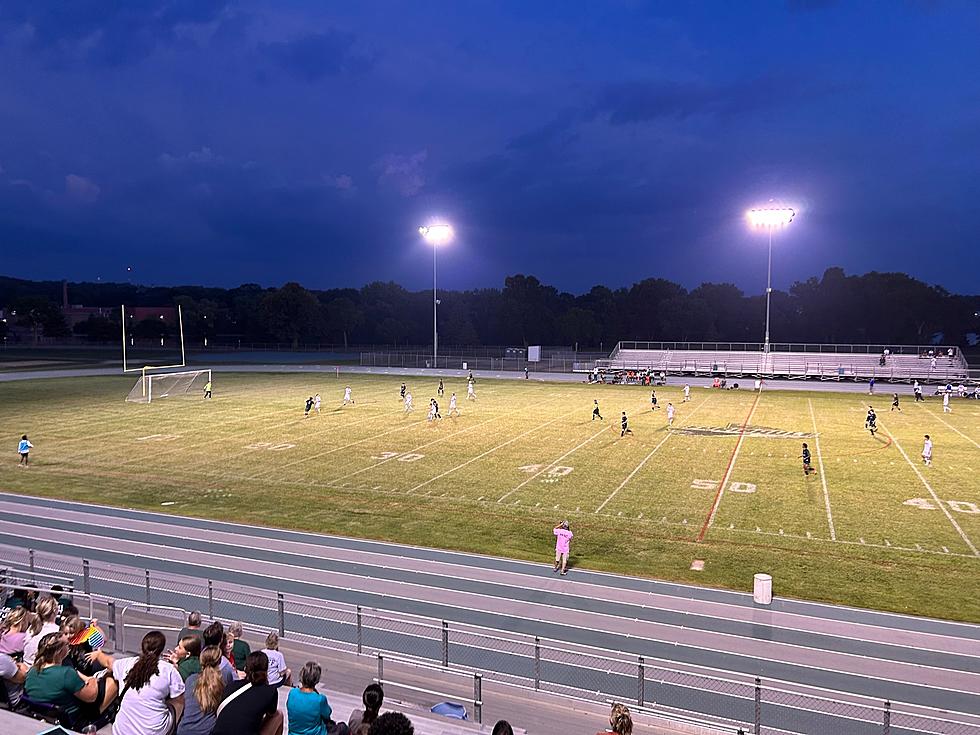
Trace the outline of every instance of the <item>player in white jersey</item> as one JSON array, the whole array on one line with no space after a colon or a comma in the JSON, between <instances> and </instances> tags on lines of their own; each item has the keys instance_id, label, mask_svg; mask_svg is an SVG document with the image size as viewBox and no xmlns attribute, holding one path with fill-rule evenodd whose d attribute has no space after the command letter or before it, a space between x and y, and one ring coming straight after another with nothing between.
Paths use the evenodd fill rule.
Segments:
<instances>
[{"instance_id":1,"label":"player in white jersey","mask_svg":"<svg viewBox=\"0 0 980 735\"><path fill-rule=\"evenodd\" d=\"M476 400L476 397L474 389L474 383L472 379L470 379L467 384L467 400Z\"/></svg>"},{"instance_id":2,"label":"player in white jersey","mask_svg":"<svg viewBox=\"0 0 980 735\"><path fill-rule=\"evenodd\" d=\"M405 414L414 410L412 403L412 395L410 391L406 391L404 399L404 408Z\"/></svg>"},{"instance_id":3,"label":"player in white jersey","mask_svg":"<svg viewBox=\"0 0 980 735\"><path fill-rule=\"evenodd\" d=\"M683 389L684 399L683 397L683 402L686 402L690 400L690 387L689 385L685 385Z\"/></svg>"},{"instance_id":4,"label":"player in white jersey","mask_svg":"<svg viewBox=\"0 0 980 735\"><path fill-rule=\"evenodd\" d=\"M950 393L951 392L947 391L943 393L943 413L951 413L952 411L950 405Z\"/></svg>"},{"instance_id":5,"label":"player in white jersey","mask_svg":"<svg viewBox=\"0 0 980 735\"><path fill-rule=\"evenodd\" d=\"M671 427L673 422L675 410L672 403L668 402L666 410L667 420L668 427Z\"/></svg>"},{"instance_id":6,"label":"player in white jersey","mask_svg":"<svg viewBox=\"0 0 980 735\"><path fill-rule=\"evenodd\" d=\"M929 435L924 435L924 442L922 452L922 456L925 466L931 466L933 449L933 444Z\"/></svg>"},{"instance_id":7,"label":"player in white jersey","mask_svg":"<svg viewBox=\"0 0 980 735\"><path fill-rule=\"evenodd\" d=\"M453 391L450 398L449 409L448 416L459 416L460 413L457 407L457 400L456 395Z\"/></svg>"},{"instance_id":8,"label":"player in white jersey","mask_svg":"<svg viewBox=\"0 0 980 735\"><path fill-rule=\"evenodd\" d=\"M314 411L318 414L320 413L321 401L320 394L317 393L314 397L313 402L313 407Z\"/></svg>"},{"instance_id":9,"label":"player in white jersey","mask_svg":"<svg viewBox=\"0 0 980 735\"><path fill-rule=\"evenodd\" d=\"M354 406L354 400L352 397L352 391L350 386L346 386L344 394L344 401L343 405L345 406L349 404Z\"/></svg>"}]
</instances>

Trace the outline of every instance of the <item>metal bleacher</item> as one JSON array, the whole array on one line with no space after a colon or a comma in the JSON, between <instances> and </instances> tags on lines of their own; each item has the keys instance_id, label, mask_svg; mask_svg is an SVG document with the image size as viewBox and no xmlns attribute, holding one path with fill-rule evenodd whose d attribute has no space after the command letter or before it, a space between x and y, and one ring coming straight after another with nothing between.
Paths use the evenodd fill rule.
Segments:
<instances>
[{"instance_id":1,"label":"metal bleacher","mask_svg":"<svg viewBox=\"0 0 980 735\"><path fill-rule=\"evenodd\" d=\"M748 345L634 342L620 342L607 359L597 360L595 366L601 371L647 371L677 375L768 378L811 380L867 380L873 377L880 381L910 383L916 380L928 384L954 382L976 384L977 376L972 378L966 361L958 347L938 346L919 347L909 346L890 347L874 345L809 345L773 344L769 353L762 352L762 345Z\"/></svg>"}]
</instances>

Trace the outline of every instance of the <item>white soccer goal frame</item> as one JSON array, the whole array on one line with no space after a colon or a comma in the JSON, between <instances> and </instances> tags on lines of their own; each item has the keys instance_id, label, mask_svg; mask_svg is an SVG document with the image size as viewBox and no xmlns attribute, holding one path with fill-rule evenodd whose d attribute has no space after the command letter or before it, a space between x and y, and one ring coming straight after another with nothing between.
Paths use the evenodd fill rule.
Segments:
<instances>
[{"instance_id":1,"label":"white soccer goal frame","mask_svg":"<svg viewBox=\"0 0 980 735\"><path fill-rule=\"evenodd\" d=\"M205 369L175 372L152 374L154 373L146 373L147 369L156 369L154 368L143 368L138 383L142 388L142 395L146 401L135 400L131 400L129 396L135 391L136 387L135 385L125 399L128 402L144 402L148 404L152 402L153 398L153 382L154 378L176 377L191 375L197 376L206 374L207 378L206 384L212 383L212 369ZM193 384L193 377L188 388Z\"/></svg>"}]
</instances>

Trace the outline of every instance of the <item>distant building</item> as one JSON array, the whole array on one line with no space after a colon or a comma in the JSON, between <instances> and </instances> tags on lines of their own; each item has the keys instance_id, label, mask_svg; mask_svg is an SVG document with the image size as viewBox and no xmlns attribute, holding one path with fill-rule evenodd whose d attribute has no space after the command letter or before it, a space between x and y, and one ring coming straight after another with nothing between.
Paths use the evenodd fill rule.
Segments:
<instances>
[{"instance_id":1,"label":"distant building","mask_svg":"<svg viewBox=\"0 0 980 735\"><path fill-rule=\"evenodd\" d=\"M69 330L73 329L75 325L86 321L92 316L98 317L111 318L112 313L112 309L108 307L88 307L81 305L75 305L69 304L68 295L68 285L67 281L62 281L62 312Z\"/></svg>"}]
</instances>

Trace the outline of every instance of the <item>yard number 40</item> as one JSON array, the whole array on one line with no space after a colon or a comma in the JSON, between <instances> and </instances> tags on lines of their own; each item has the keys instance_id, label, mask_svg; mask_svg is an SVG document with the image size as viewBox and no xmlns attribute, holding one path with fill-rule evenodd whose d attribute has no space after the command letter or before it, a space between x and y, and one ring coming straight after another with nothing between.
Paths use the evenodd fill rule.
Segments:
<instances>
[{"instance_id":1,"label":"yard number 40","mask_svg":"<svg viewBox=\"0 0 980 735\"><path fill-rule=\"evenodd\" d=\"M731 482L728 486L729 492L742 493L752 493L756 492L757 487L754 483L740 482ZM715 490L718 486L718 481L696 479L691 483L691 488L702 490Z\"/></svg>"},{"instance_id":2,"label":"yard number 40","mask_svg":"<svg viewBox=\"0 0 980 735\"><path fill-rule=\"evenodd\" d=\"M963 513L972 514L980 514L980 507L975 503L968 501L944 501L952 510ZM924 498L913 498L903 502L903 504L925 510L934 510L938 509L935 502Z\"/></svg>"}]
</instances>

